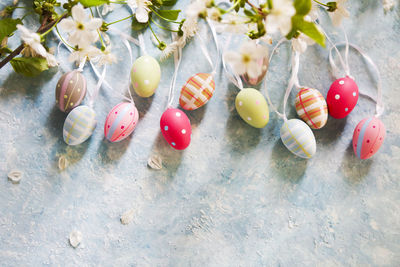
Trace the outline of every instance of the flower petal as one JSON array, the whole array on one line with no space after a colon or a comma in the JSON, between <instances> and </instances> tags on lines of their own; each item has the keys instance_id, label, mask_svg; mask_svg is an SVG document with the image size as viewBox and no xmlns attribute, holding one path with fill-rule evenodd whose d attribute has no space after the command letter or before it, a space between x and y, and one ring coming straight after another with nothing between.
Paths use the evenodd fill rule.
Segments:
<instances>
[{"instance_id":1,"label":"flower petal","mask_svg":"<svg viewBox=\"0 0 400 267\"><path fill-rule=\"evenodd\" d=\"M64 31L69 32L73 31L75 30L77 26L76 22L75 22L71 19L63 19L63 20L59 22L60 29L61 27Z\"/></svg>"},{"instance_id":2,"label":"flower petal","mask_svg":"<svg viewBox=\"0 0 400 267\"><path fill-rule=\"evenodd\" d=\"M102 20L99 18L94 18L89 21L89 22L85 24L85 28L88 30L96 30L101 27L102 23Z\"/></svg>"},{"instance_id":3,"label":"flower petal","mask_svg":"<svg viewBox=\"0 0 400 267\"><path fill-rule=\"evenodd\" d=\"M83 5L78 4L78 5L73 6L71 11L73 19L78 22L83 22L85 20L86 16L84 9L82 6Z\"/></svg>"},{"instance_id":4,"label":"flower petal","mask_svg":"<svg viewBox=\"0 0 400 267\"><path fill-rule=\"evenodd\" d=\"M136 12L135 16L138 22L142 23L146 23L148 20L148 12L144 7L140 7L136 9Z\"/></svg>"},{"instance_id":5,"label":"flower petal","mask_svg":"<svg viewBox=\"0 0 400 267\"><path fill-rule=\"evenodd\" d=\"M258 65L256 61L253 61L249 63L247 67L247 73L250 78L255 78L255 79L259 77L261 73L261 69L259 65Z\"/></svg>"}]
</instances>

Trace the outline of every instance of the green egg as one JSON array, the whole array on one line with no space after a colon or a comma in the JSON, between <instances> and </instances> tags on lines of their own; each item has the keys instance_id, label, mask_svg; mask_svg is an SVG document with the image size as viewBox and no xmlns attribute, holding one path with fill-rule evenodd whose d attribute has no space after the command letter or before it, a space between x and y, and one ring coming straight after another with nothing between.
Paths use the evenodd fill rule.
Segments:
<instances>
[{"instance_id":1,"label":"green egg","mask_svg":"<svg viewBox=\"0 0 400 267\"><path fill-rule=\"evenodd\" d=\"M266 100L262 94L258 90L251 88L246 88L241 90L236 97L235 103L236 109L242 119L247 123L252 126L256 128L262 128L266 126L269 120L269 109Z\"/></svg>"},{"instance_id":2,"label":"green egg","mask_svg":"<svg viewBox=\"0 0 400 267\"><path fill-rule=\"evenodd\" d=\"M142 97L149 97L153 95L160 82L161 74L160 66L156 59L150 56L146 55L140 57L136 59L132 66L131 73L131 82L134 89L137 94Z\"/></svg>"}]
</instances>

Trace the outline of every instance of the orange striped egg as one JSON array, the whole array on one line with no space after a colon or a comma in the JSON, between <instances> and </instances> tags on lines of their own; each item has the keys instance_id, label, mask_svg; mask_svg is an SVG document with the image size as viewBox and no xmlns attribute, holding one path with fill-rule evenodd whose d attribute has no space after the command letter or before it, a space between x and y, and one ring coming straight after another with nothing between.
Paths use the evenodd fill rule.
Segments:
<instances>
[{"instance_id":1,"label":"orange striped egg","mask_svg":"<svg viewBox=\"0 0 400 267\"><path fill-rule=\"evenodd\" d=\"M199 73L189 78L185 85L182 87L180 95L179 102L182 108L186 110L194 110L206 104L213 95L215 88L215 83L211 74L205 73Z\"/></svg>"},{"instance_id":2,"label":"orange striped egg","mask_svg":"<svg viewBox=\"0 0 400 267\"><path fill-rule=\"evenodd\" d=\"M296 111L299 117L309 125L313 129L319 129L323 127L326 123L328 118L328 111L327 104L323 96L318 90L310 88L302 88L298 93L295 100Z\"/></svg>"}]
</instances>

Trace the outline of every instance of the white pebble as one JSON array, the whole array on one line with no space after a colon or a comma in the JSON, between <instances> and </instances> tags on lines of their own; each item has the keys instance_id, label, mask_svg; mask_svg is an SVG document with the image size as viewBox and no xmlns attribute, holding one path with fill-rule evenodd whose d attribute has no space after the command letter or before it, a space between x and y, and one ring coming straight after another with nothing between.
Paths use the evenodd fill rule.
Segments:
<instances>
[{"instance_id":1,"label":"white pebble","mask_svg":"<svg viewBox=\"0 0 400 267\"><path fill-rule=\"evenodd\" d=\"M22 177L23 173L21 171L15 170L8 173L8 178L12 183L17 184L19 183Z\"/></svg>"},{"instance_id":2,"label":"white pebble","mask_svg":"<svg viewBox=\"0 0 400 267\"><path fill-rule=\"evenodd\" d=\"M59 169L62 170L66 169L66 168L68 165L68 161L64 155L63 155L59 157L58 166Z\"/></svg>"},{"instance_id":3,"label":"white pebble","mask_svg":"<svg viewBox=\"0 0 400 267\"><path fill-rule=\"evenodd\" d=\"M163 168L162 164L162 160L160 156L156 155L154 155L149 158L147 163L150 168L157 170L159 170Z\"/></svg>"},{"instance_id":4,"label":"white pebble","mask_svg":"<svg viewBox=\"0 0 400 267\"><path fill-rule=\"evenodd\" d=\"M69 241L72 247L76 248L80 243L82 240L82 233L80 231L74 230L70 233L69 237Z\"/></svg>"},{"instance_id":5,"label":"white pebble","mask_svg":"<svg viewBox=\"0 0 400 267\"><path fill-rule=\"evenodd\" d=\"M134 211L135 210L131 209L127 211L122 215L121 214L120 220L122 224L126 225L130 223L133 219L134 215Z\"/></svg>"}]
</instances>

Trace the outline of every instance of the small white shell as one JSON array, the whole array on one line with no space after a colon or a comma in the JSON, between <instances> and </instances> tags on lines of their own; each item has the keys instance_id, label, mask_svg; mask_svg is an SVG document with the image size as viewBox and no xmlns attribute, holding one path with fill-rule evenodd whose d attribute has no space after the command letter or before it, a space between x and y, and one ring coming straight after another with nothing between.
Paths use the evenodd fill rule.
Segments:
<instances>
[{"instance_id":1,"label":"small white shell","mask_svg":"<svg viewBox=\"0 0 400 267\"><path fill-rule=\"evenodd\" d=\"M82 240L82 233L80 231L74 230L70 233L69 237L69 241L72 247L76 248L80 243Z\"/></svg>"},{"instance_id":2,"label":"small white shell","mask_svg":"<svg viewBox=\"0 0 400 267\"><path fill-rule=\"evenodd\" d=\"M18 184L20 181L22 177L23 173L21 171L15 170L8 173L8 179L14 184Z\"/></svg>"},{"instance_id":3,"label":"small white shell","mask_svg":"<svg viewBox=\"0 0 400 267\"><path fill-rule=\"evenodd\" d=\"M131 209L127 211L122 215L121 214L120 220L122 224L126 225L130 223L133 219L134 215L134 209Z\"/></svg>"},{"instance_id":4,"label":"small white shell","mask_svg":"<svg viewBox=\"0 0 400 267\"><path fill-rule=\"evenodd\" d=\"M66 169L67 165L68 167L68 162L67 158L63 155L59 157L58 163L58 167L61 171L65 169Z\"/></svg>"},{"instance_id":5,"label":"small white shell","mask_svg":"<svg viewBox=\"0 0 400 267\"><path fill-rule=\"evenodd\" d=\"M147 163L150 168L157 170L159 170L163 168L162 161L161 157L157 155L154 155L149 158Z\"/></svg>"}]
</instances>

